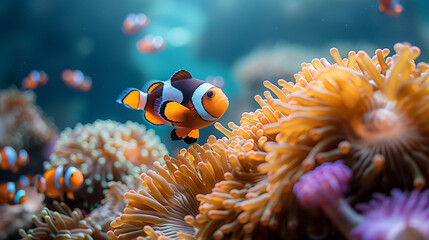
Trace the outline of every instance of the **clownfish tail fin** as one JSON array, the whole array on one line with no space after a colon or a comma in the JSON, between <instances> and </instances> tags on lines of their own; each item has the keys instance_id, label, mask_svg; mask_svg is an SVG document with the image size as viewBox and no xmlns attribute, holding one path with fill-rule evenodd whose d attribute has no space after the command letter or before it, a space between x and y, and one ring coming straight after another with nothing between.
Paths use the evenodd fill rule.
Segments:
<instances>
[{"instance_id":1,"label":"clownfish tail fin","mask_svg":"<svg viewBox=\"0 0 429 240\"><path fill-rule=\"evenodd\" d=\"M129 108L137 110L144 110L147 100L147 93L145 93L135 88L128 88L124 90L120 93L120 94L116 100L116 102L124 105Z\"/></svg>"}]
</instances>

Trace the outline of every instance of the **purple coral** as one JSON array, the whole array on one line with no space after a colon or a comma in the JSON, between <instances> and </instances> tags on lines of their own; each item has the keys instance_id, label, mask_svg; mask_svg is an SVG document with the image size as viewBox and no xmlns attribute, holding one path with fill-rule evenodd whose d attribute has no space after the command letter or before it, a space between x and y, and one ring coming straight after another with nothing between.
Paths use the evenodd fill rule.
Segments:
<instances>
[{"instance_id":1,"label":"purple coral","mask_svg":"<svg viewBox=\"0 0 429 240\"><path fill-rule=\"evenodd\" d=\"M367 204L360 204L355 207L360 211L365 219L359 226L352 230L351 235L357 239L429 239L429 190L422 192L415 190L410 193L404 193L397 189L391 190L391 197L380 194L374 194L374 199Z\"/></svg>"},{"instance_id":2,"label":"purple coral","mask_svg":"<svg viewBox=\"0 0 429 240\"><path fill-rule=\"evenodd\" d=\"M301 177L299 182L295 185L293 190L296 195L298 200L303 207L308 208L319 208L338 201L343 195L347 191L348 183L352 177L352 173L350 169L344 165L341 161L333 163L328 162L323 164Z\"/></svg>"},{"instance_id":3,"label":"purple coral","mask_svg":"<svg viewBox=\"0 0 429 240\"><path fill-rule=\"evenodd\" d=\"M349 182L352 176L352 171L340 161L333 163L328 162L323 164L301 177L299 182L294 186L293 191L295 194L299 203L306 208L321 208L323 211L334 223L342 232L344 235L349 236L350 231L362 221L362 217L355 212L343 197L344 194L347 190Z\"/></svg>"}]
</instances>

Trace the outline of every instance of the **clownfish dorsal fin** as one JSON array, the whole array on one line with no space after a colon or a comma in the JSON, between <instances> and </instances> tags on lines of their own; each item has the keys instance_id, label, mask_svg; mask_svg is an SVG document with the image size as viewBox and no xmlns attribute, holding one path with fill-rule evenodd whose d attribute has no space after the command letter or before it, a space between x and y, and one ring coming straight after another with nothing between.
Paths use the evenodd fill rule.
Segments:
<instances>
[{"instance_id":1,"label":"clownfish dorsal fin","mask_svg":"<svg viewBox=\"0 0 429 240\"><path fill-rule=\"evenodd\" d=\"M156 88L161 87L163 86L163 82L159 81L161 82L155 82L150 85L147 91L147 93L149 93L153 92Z\"/></svg>"},{"instance_id":2,"label":"clownfish dorsal fin","mask_svg":"<svg viewBox=\"0 0 429 240\"><path fill-rule=\"evenodd\" d=\"M173 76L169 79L172 81L184 79L192 78L191 74L187 71L182 69L183 70L180 70L173 74Z\"/></svg>"},{"instance_id":3,"label":"clownfish dorsal fin","mask_svg":"<svg viewBox=\"0 0 429 240\"><path fill-rule=\"evenodd\" d=\"M166 120L170 122L177 123L183 122L187 119L190 109L186 107L179 103L172 101L167 101L163 102L160 108L160 116L161 116Z\"/></svg>"}]
</instances>

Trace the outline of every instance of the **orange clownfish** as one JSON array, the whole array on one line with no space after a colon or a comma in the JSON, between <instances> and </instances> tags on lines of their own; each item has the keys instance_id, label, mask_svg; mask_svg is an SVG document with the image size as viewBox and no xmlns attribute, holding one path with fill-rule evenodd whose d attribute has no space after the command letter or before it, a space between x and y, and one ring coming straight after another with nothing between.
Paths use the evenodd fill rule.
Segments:
<instances>
[{"instance_id":1,"label":"orange clownfish","mask_svg":"<svg viewBox=\"0 0 429 240\"><path fill-rule=\"evenodd\" d=\"M403 9L402 5L399 2L399 0L378 0L380 4L379 7L379 11L386 15L393 16L398 16L401 12L402 14Z\"/></svg>"},{"instance_id":2,"label":"orange clownfish","mask_svg":"<svg viewBox=\"0 0 429 240\"><path fill-rule=\"evenodd\" d=\"M150 53L154 53L158 52L164 48L165 46L165 40L160 36L147 35L140 39L137 43L137 48L141 53L145 54Z\"/></svg>"},{"instance_id":3,"label":"orange clownfish","mask_svg":"<svg viewBox=\"0 0 429 240\"><path fill-rule=\"evenodd\" d=\"M48 170L44 173L43 177L39 176L37 183L37 188L39 192L45 192L48 197L55 198L59 197L62 202L64 199L64 194L66 194L69 199L73 200L74 198L73 191L80 187L84 179L82 174L76 167L68 165L61 165Z\"/></svg>"},{"instance_id":4,"label":"orange clownfish","mask_svg":"<svg viewBox=\"0 0 429 240\"><path fill-rule=\"evenodd\" d=\"M14 182L8 182L0 184L0 204L8 204L12 205L25 203L24 202L28 199L24 190L18 188Z\"/></svg>"},{"instance_id":5,"label":"orange clownfish","mask_svg":"<svg viewBox=\"0 0 429 240\"><path fill-rule=\"evenodd\" d=\"M138 14L130 13L126 18L123 23L122 30L125 34L134 34L145 28L149 23L149 19L145 14L141 13Z\"/></svg>"},{"instance_id":6,"label":"orange clownfish","mask_svg":"<svg viewBox=\"0 0 429 240\"><path fill-rule=\"evenodd\" d=\"M33 90L41 86L46 84L48 81L48 75L43 71L32 70L22 81L22 86L24 89L28 89Z\"/></svg>"},{"instance_id":7,"label":"orange clownfish","mask_svg":"<svg viewBox=\"0 0 429 240\"><path fill-rule=\"evenodd\" d=\"M10 146L6 146L0 150L0 168L4 170L9 170L13 172L17 172L19 167L21 167L27 165L29 161L29 157L27 151L23 149L22 149L18 152Z\"/></svg>"},{"instance_id":8,"label":"orange clownfish","mask_svg":"<svg viewBox=\"0 0 429 240\"><path fill-rule=\"evenodd\" d=\"M89 76L85 76L80 70L72 70L66 69L68 70L64 70L61 74L61 78L66 85L71 88L78 91L88 91L91 89L92 85L92 81L90 77Z\"/></svg>"},{"instance_id":9,"label":"orange clownfish","mask_svg":"<svg viewBox=\"0 0 429 240\"><path fill-rule=\"evenodd\" d=\"M155 125L161 125L165 124L180 127L177 129L173 129L171 133L171 139L176 140L183 139L186 143L190 144L196 141L199 136L199 129L214 123L224 114L229 104L228 99L221 89L201 80L193 78L190 73L184 70L179 70L168 80L153 83L148 89L146 93L134 88L128 88L123 91L116 101L132 109L145 110L144 116L146 120Z\"/></svg>"}]
</instances>

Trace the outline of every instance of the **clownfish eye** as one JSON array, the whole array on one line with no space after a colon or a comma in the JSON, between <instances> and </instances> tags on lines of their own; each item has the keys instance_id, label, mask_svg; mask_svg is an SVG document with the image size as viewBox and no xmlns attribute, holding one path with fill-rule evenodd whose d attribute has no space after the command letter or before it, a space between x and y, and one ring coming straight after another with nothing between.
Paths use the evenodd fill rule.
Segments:
<instances>
[{"instance_id":1,"label":"clownfish eye","mask_svg":"<svg viewBox=\"0 0 429 240\"><path fill-rule=\"evenodd\" d=\"M215 95L214 91L210 90L206 93L207 97L212 98L215 96Z\"/></svg>"}]
</instances>

